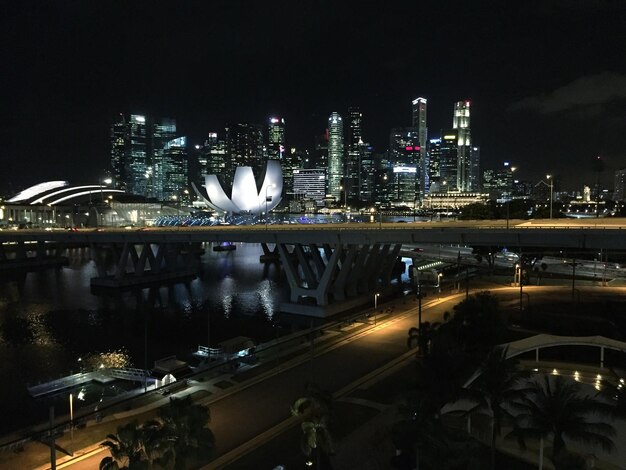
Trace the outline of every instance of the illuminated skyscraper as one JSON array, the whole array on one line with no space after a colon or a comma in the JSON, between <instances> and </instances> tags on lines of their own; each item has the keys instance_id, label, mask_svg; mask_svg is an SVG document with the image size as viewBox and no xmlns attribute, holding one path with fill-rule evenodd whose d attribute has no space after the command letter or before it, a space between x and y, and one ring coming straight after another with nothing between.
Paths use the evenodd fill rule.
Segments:
<instances>
[{"instance_id":1,"label":"illuminated skyscraper","mask_svg":"<svg viewBox=\"0 0 626 470\"><path fill-rule=\"evenodd\" d=\"M224 140L218 138L218 134L212 131L208 136L200 150L199 162L201 181L204 181L204 175L209 175L214 174L219 176L224 174L227 165L226 150L226 144Z\"/></svg>"},{"instance_id":2,"label":"illuminated skyscraper","mask_svg":"<svg viewBox=\"0 0 626 470\"><path fill-rule=\"evenodd\" d=\"M359 198L360 190L360 172L363 146L362 133L362 114L358 107L350 107L348 110L348 120L347 155L345 176L344 180L347 186L348 194L349 199L355 200Z\"/></svg>"},{"instance_id":3,"label":"illuminated skyscraper","mask_svg":"<svg viewBox=\"0 0 626 470\"><path fill-rule=\"evenodd\" d=\"M172 119L164 119L160 121L141 115L129 115L121 114L111 128L111 156L112 172L116 187L125 189L128 193L152 197L157 193L155 165L160 164L165 144L176 136L176 122Z\"/></svg>"},{"instance_id":4,"label":"illuminated skyscraper","mask_svg":"<svg viewBox=\"0 0 626 470\"><path fill-rule=\"evenodd\" d=\"M265 149L263 143L263 136L262 127L258 125L246 123L237 123L239 124L229 125L226 129L226 145L227 157L225 171L225 180L232 181L236 167L243 166L248 166L253 168L255 174L259 174L265 162Z\"/></svg>"},{"instance_id":5,"label":"illuminated skyscraper","mask_svg":"<svg viewBox=\"0 0 626 470\"><path fill-rule=\"evenodd\" d=\"M439 192L458 191L458 154L459 150L458 141L458 130L454 129L440 132L442 135L439 150Z\"/></svg>"},{"instance_id":6,"label":"illuminated skyscraper","mask_svg":"<svg viewBox=\"0 0 626 470\"><path fill-rule=\"evenodd\" d=\"M154 168L154 197L161 201L168 201L187 202L188 191L185 192L188 186L188 165L187 144L186 137L178 137L165 143L158 159L155 159Z\"/></svg>"},{"instance_id":7,"label":"illuminated skyscraper","mask_svg":"<svg viewBox=\"0 0 626 470\"><path fill-rule=\"evenodd\" d=\"M268 158L282 160L285 150L285 122L284 118L274 117L269 118L268 131Z\"/></svg>"},{"instance_id":8,"label":"illuminated skyscraper","mask_svg":"<svg viewBox=\"0 0 626 470\"><path fill-rule=\"evenodd\" d=\"M427 98L419 97L412 101L412 126L417 132L420 147L419 158L417 163L418 171L418 195L422 199L428 190L430 184L429 179L429 165L427 148L428 144L427 111Z\"/></svg>"},{"instance_id":9,"label":"illuminated skyscraper","mask_svg":"<svg viewBox=\"0 0 626 470\"><path fill-rule=\"evenodd\" d=\"M471 173L471 150L470 111L470 102L467 100L463 101L459 101L455 103L453 119L453 127L457 132L458 157L457 166L457 179L456 184L458 191L471 191L477 188L472 188Z\"/></svg>"},{"instance_id":10,"label":"illuminated skyscraper","mask_svg":"<svg viewBox=\"0 0 626 470\"><path fill-rule=\"evenodd\" d=\"M343 121L339 113L333 112L328 120L328 150L327 195L332 197L339 203L342 191L341 187L344 174L344 148L343 125Z\"/></svg>"},{"instance_id":11,"label":"illuminated skyscraper","mask_svg":"<svg viewBox=\"0 0 626 470\"><path fill-rule=\"evenodd\" d=\"M419 167L421 150L417 128L410 128L398 128L392 129L390 133L389 156L393 170L393 188L389 193L392 201L399 205L405 205L413 208L419 198L419 179L421 171Z\"/></svg>"}]
</instances>

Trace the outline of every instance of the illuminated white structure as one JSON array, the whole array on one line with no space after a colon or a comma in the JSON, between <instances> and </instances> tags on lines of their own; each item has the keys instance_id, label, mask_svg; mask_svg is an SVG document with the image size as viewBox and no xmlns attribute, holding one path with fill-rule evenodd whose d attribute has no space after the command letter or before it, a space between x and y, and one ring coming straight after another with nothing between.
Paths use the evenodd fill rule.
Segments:
<instances>
[{"instance_id":1,"label":"illuminated white structure","mask_svg":"<svg viewBox=\"0 0 626 470\"><path fill-rule=\"evenodd\" d=\"M231 194L229 198L216 175L205 175L205 188L208 199L203 197L204 203L215 210L233 213L247 213L256 215L270 211L276 207L282 199L283 177L280 163L275 160L269 160L266 166L265 175L261 187L257 188L255 176L251 167L237 167L234 175Z\"/></svg>"}]
</instances>

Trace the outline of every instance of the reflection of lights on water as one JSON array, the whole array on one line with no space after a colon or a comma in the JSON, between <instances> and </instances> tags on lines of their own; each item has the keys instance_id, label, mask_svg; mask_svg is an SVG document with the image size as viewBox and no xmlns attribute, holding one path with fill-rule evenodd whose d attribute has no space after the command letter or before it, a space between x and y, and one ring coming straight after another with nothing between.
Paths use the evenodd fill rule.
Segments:
<instances>
[{"instance_id":1,"label":"reflection of lights on water","mask_svg":"<svg viewBox=\"0 0 626 470\"><path fill-rule=\"evenodd\" d=\"M272 302L272 290L271 281L267 280L266 282L262 283L258 292L263 310L265 315L268 320L272 319L274 315L274 306Z\"/></svg>"},{"instance_id":2,"label":"reflection of lights on water","mask_svg":"<svg viewBox=\"0 0 626 470\"><path fill-rule=\"evenodd\" d=\"M86 392L85 388L82 388L79 392L77 396L77 399L83 401L85 400L85 392Z\"/></svg>"},{"instance_id":3,"label":"reflection of lights on water","mask_svg":"<svg viewBox=\"0 0 626 470\"><path fill-rule=\"evenodd\" d=\"M232 311L232 297L230 294L224 296L222 304L225 318L229 318Z\"/></svg>"}]
</instances>

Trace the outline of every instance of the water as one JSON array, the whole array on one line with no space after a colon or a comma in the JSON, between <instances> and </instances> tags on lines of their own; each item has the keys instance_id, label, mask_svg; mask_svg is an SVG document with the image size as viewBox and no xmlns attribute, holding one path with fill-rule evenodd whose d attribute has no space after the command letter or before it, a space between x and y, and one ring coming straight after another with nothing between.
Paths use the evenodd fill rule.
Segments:
<instances>
[{"instance_id":1,"label":"water","mask_svg":"<svg viewBox=\"0 0 626 470\"><path fill-rule=\"evenodd\" d=\"M153 366L154 360L171 355L185 359L200 345L207 345L207 322L210 314L211 344L239 335L248 336L259 342L274 337L279 303L288 300L288 289L282 272L277 264L264 265L258 261L262 251L259 245L237 244L237 250L232 252L213 252L209 244L201 260L201 271L195 280L158 288L149 288L106 295L96 295L90 292L90 279L97 274L86 249L77 249L70 252L70 265L60 270L51 269L30 273L18 281L0 282L0 377L4 378L0 392L0 413L9 419L0 420L0 432L5 433L46 419L49 403L56 403L58 414L68 413L68 390L55 397L32 399L27 391L27 385L51 380L102 362L110 362L142 368ZM82 389L84 400L75 400L75 409L92 404L102 398L122 391L128 385L120 382L107 386L92 385Z\"/></svg>"},{"instance_id":2,"label":"water","mask_svg":"<svg viewBox=\"0 0 626 470\"><path fill-rule=\"evenodd\" d=\"M53 397L34 399L27 393L27 385L44 382L94 367L100 364L151 368L157 359L172 355L186 360L198 345L207 345L209 315L211 343L214 347L219 341L241 335L261 343L290 328L278 314L279 304L289 300L288 284L279 265L259 263L262 252L260 245L238 243L235 252L213 252L211 244L206 245L198 277L188 282L97 296L90 291L90 278L98 276L87 249L74 249L69 252L69 266L59 270L49 269L30 273L16 281L7 282L0 280L0 376L4 380L0 389L0 414L8 418L0 421L0 434L47 420L49 404L55 404L58 415L69 413L68 390ZM71 391L75 396L82 392L84 400L74 400L76 410L124 390L129 384L118 382L108 386L92 385ZM413 221L413 217L385 217L384 222Z\"/></svg>"}]
</instances>

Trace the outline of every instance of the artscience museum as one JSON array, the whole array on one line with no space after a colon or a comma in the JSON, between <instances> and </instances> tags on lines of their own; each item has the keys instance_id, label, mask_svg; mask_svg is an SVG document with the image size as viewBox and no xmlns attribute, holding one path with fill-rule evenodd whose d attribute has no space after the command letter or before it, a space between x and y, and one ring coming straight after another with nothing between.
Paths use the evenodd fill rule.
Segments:
<instances>
[{"instance_id":1,"label":"artscience museum","mask_svg":"<svg viewBox=\"0 0 626 470\"><path fill-rule=\"evenodd\" d=\"M229 188L221 182L217 175L205 175L205 185L206 197L195 188L198 195L207 207L214 210L234 214L248 214L257 215L271 211L280 203L282 198L283 180L282 170L279 160L269 160L266 164L264 174L259 178L255 177L253 169L249 167L240 167L236 168L232 184Z\"/></svg>"}]
</instances>

